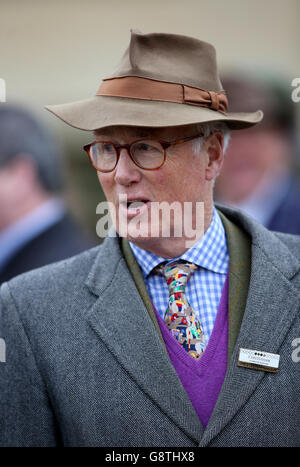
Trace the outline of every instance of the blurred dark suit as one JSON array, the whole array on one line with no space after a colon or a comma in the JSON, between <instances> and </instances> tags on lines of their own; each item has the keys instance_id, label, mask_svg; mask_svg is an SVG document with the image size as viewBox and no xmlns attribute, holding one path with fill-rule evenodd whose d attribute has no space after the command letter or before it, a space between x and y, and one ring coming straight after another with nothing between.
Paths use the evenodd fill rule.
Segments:
<instances>
[{"instance_id":1,"label":"blurred dark suit","mask_svg":"<svg viewBox=\"0 0 300 467\"><path fill-rule=\"evenodd\" d=\"M30 240L15 253L5 265L3 270L0 270L0 283L7 281L13 277L22 273L75 255L95 245L88 237L84 235L77 223L73 221L69 214L65 214L60 220Z\"/></svg>"},{"instance_id":2,"label":"blurred dark suit","mask_svg":"<svg viewBox=\"0 0 300 467\"><path fill-rule=\"evenodd\" d=\"M300 235L300 217L299 213L300 199L300 182L296 180L291 178L286 194L281 202L273 214L267 225L270 230L278 231L287 233Z\"/></svg>"}]
</instances>

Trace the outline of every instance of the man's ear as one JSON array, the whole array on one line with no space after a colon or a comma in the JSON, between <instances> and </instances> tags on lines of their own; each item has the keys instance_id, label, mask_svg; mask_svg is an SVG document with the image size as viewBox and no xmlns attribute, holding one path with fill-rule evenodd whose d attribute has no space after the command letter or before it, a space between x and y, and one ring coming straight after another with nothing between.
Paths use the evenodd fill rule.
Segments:
<instances>
[{"instance_id":1,"label":"man's ear","mask_svg":"<svg viewBox=\"0 0 300 467\"><path fill-rule=\"evenodd\" d=\"M220 172L223 164L224 158L223 150L224 140L223 134L220 132L215 132L209 136L206 140L205 144L208 158L207 160L206 173L206 180L209 181L213 180Z\"/></svg>"}]
</instances>

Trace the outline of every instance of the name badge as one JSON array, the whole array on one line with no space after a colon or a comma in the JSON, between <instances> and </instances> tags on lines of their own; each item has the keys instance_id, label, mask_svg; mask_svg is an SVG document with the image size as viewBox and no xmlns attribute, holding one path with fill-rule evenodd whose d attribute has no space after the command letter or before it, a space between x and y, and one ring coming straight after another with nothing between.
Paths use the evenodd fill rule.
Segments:
<instances>
[{"instance_id":1,"label":"name badge","mask_svg":"<svg viewBox=\"0 0 300 467\"><path fill-rule=\"evenodd\" d=\"M280 355L266 352L262 351L240 348L239 353L238 366L244 367L252 369L261 370L273 373L277 372L279 367L279 363Z\"/></svg>"}]
</instances>

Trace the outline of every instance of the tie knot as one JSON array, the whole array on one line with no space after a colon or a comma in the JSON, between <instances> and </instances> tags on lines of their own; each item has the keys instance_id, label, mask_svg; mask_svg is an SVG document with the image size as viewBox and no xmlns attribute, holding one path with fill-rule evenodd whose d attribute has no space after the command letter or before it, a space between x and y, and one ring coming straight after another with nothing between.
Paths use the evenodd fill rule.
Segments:
<instances>
[{"instance_id":1,"label":"tie knot","mask_svg":"<svg viewBox=\"0 0 300 467\"><path fill-rule=\"evenodd\" d=\"M180 260L175 262L165 264L164 262L156 268L159 273L163 275L167 282L170 291L177 292L181 291L184 292L187 282L191 276L198 266L192 263L185 261Z\"/></svg>"}]
</instances>

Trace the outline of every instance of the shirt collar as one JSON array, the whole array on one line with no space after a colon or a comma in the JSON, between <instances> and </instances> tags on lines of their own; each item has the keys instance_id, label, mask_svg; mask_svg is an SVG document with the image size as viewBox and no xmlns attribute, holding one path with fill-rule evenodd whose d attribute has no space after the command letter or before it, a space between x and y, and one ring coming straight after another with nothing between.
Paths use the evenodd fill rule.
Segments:
<instances>
[{"instance_id":1,"label":"shirt collar","mask_svg":"<svg viewBox=\"0 0 300 467\"><path fill-rule=\"evenodd\" d=\"M201 267L216 273L227 274L229 263L229 257L225 231L219 215L215 208L213 210L213 217L209 227L201 239L181 256L168 261L173 261L179 259L185 260L196 264ZM150 252L140 248L131 242L129 242L131 248L142 270L144 277L147 277L156 266L162 262L166 261L165 258L157 256Z\"/></svg>"}]
</instances>

